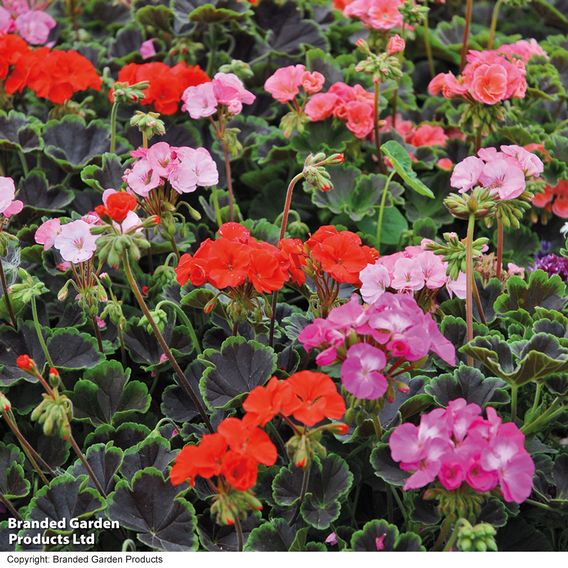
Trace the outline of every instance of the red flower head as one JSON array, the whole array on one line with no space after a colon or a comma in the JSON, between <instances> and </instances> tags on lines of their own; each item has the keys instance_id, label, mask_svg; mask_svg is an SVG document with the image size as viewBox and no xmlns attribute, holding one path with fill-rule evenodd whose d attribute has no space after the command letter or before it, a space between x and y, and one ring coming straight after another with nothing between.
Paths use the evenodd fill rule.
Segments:
<instances>
[{"instance_id":1,"label":"red flower head","mask_svg":"<svg viewBox=\"0 0 568 568\"><path fill-rule=\"evenodd\" d=\"M227 443L221 435L217 434L205 434L198 445L188 446L184 447L178 455L172 468L170 475L170 479L173 485L178 485L187 481L193 486L198 475L204 478L210 478L220 474L223 460L227 449Z\"/></svg>"},{"instance_id":2,"label":"red flower head","mask_svg":"<svg viewBox=\"0 0 568 568\"><path fill-rule=\"evenodd\" d=\"M21 369L30 373L37 368L35 361L26 354L24 354L17 357L16 362L17 367Z\"/></svg>"},{"instance_id":3,"label":"red flower head","mask_svg":"<svg viewBox=\"0 0 568 568\"><path fill-rule=\"evenodd\" d=\"M209 280L216 288L221 289L229 287L235 287L243 284L246 279L250 265L250 251L249 247L243 244L221 237L212 243L209 250L208 259L208 272Z\"/></svg>"},{"instance_id":4,"label":"red flower head","mask_svg":"<svg viewBox=\"0 0 568 568\"><path fill-rule=\"evenodd\" d=\"M176 269L176 281L182 286L186 284L189 280L195 286L200 286L206 283L208 275L207 268L208 263L207 258L208 252L213 242L209 238L200 245L200 247L193 257L187 253L181 256L179 263Z\"/></svg>"},{"instance_id":5,"label":"red flower head","mask_svg":"<svg viewBox=\"0 0 568 568\"><path fill-rule=\"evenodd\" d=\"M282 412L286 415L290 415L307 426L313 426L325 418L334 419L342 418L346 410L345 402L342 396L338 393L336 385L328 375L322 373L309 371L302 371L292 375L286 381L292 389L294 396L290 403L284 405Z\"/></svg>"},{"instance_id":6,"label":"red flower head","mask_svg":"<svg viewBox=\"0 0 568 568\"><path fill-rule=\"evenodd\" d=\"M267 434L261 429L257 427L253 421L246 419L241 420L232 417L224 420L219 424L218 431L228 444L231 450L254 460L258 463L268 466L274 465L277 457L277 450Z\"/></svg>"},{"instance_id":7,"label":"red flower head","mask_svg":"<svg viewBox=\"0 0 568 568\"><path fill-rule=\"evenodd\" d=\"M0 80L5 80L8 75L11 66L14 65L31 50L27 43L19 36L12 34L9 34L0 36Z\"/></svg>"},{"instance_id":8,"label":"red flower head","mask_svg":"<svg viewBox=\"0 0 568 568\"><path fill-rule=\"evenodd\" d=\"M118 223L122 223L130 211L136 210L137 202L135 197L129 193L123 191L121 192L112 193L106 200L106 206L107 212L111 219Z\"/></svg>"},{"instance_id":9,"label":"red flower head","mask_svg":"<svg viewBox=\"0 0 568 568\"><path fill-rule=\"evenodd\" d=\"M282 256L288 261L288 267L292 280L299 285L304 285L306 278L304 268L307 263L307 256L302 241L299 239L284 239L280 241L279 246Z\"/></svg>"},{"instance_id":10,"label":"red flower head","mask_svg":"<svg viewBox=\"0 0 568 568\"><path fill-rule=\"evenodd\" d=\"M259 386L252 390L243 403L243 408L247 412L246 419L259 425L263 426L281 412L284 407L289 408L297 401L291 387L287 381L281 381L274 377L265 386Z\"/></svg>"},{"instance_id":11,"label":"red flower head","mask_svg":"<svg viewBox=\"0 0 568 568\"><path fill-rule=\"evenodd\" d=\"M230 222L222 224L218 231L218 235L231 241L239 242L245 244L249 243L250 235L250 231L243 226L238 223L234 222Z\"/></svg>"},{"instance_id":12,"label":"red flower head","mask_svg":"<svg viewBox=\"0 0 568 568\"><path fill-rule=\"evenodd\" d=\"M258 463L252 458L233 451L230 451L225 454L222 465L223 474L227 482L236 489L240 491L245 491L252 488L256 483L258 472Z\"/></svg>"}]
</instances>

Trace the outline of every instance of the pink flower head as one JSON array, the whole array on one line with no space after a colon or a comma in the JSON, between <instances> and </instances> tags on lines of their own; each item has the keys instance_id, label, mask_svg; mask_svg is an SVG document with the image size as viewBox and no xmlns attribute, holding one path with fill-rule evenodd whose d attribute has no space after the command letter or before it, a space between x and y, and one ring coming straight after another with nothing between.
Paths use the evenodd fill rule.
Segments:
<instances>
[{"instance_id":1,"label":"pink flower head","mask_svg":"<svg viewBox=\"0 0 568 568\"><path fill-rule=\"evenodd\" d=\"M509 160L502 158L498 158L485 164L479 178L479 180L484 187L490 188L492 193L498 195L501 200L510 200L520 196L524 191L526 186L525 175L521 169Z\"/></svg>"},{"instance_id":2,"label":"pink flower head","mask_svg":"<svg viewBox=\"0 0 568 568\"><path fill-rule=\"evenodd\" d=\"M91 225L82 220L76 220L61 226L60 232L55 238L54 245L61 255L64 260L75 264L89 260L93 255L96 249L96 241L98 236L91 234Z\"/></svg>"},{"instance_id":3,"label":"pink flower head","mask_svg":"<svg viewBox=\"0 0 568 568\"><path fill-rule=\"evenodd\" d=\"M525 148L515 145L505 145L500 148L502 153L513 158L517 161L524 173L528 177L537 177L544 172L544 165L541 159L535 154L526 150Z\"/></svg>"},{"instance_id":4,"label":"pink flower head","mask_svg":"<svg viewBox=\"0 0 568 568\"><path fill-rule=\"evenodd\" d=\"M56 219L49 219L41 224L36 231L34 236L35 242L44 246L44 250L49 250L53 247L55 240L61 229L61 225L60 221L57 217Z\"/></svg>"},{"instance_id":5,"label":"pink flower head","mask_svg":"<svg viewBox=\"0 0 568 568\"><path fill-rule=\"evenodd\" d=\"M441 257L430 251L424 251L415 257L414 261L418 266L422 274L422 278L425 286L430 289L438 289L444 286L447 281L446 267Z\"/></svg>"},{"instance_id":6,"label":"pink flower head","mask_svg":"<svg viewBox=\"0 0 568 568\"><path fill-rule=\"evenodd\" d=\"M158 172L153 169L149 161L143 158L136 162L132 168L126 170L123 178L132 192L144 198L148 197L151 190L161 185L163 182Z\"/></svg>"},{"instance_id":7,"label":"pink flower head","mask_svg":"<svg viewBox=\"0 0 568 568\"><path fill-rule=\"evenodd\" d=\"M374 110L372 104L361 100L355 100L345 105L347 122L347 127L357 138L362 139L366 138L373 130L374 126Z\"/></svg>"},{"instance_id":8,"label":"pink flower head","mask_svg":"<svg viewBox=\"0 0 568 568\"><path fill-rule=\"evenodd\" d=\"M344 12L346 16L358 18L369 27L379 30L385 31L402 26L403 19L399 9L404 0L354 0L345 7Z\"/></svg>"},{"instance_id":9,"label":"pink flower head","mask_svg":"<svg viewBox=\"0 0 568 568\"><path fill-rule=\"evenodd\" d=\"M154 40L155 39L151 38L141 43L140 52L141 57L145 60L150 58L156 55L156 50L154 44Z\"/></svg>"},{"instance_id":10,"label":"pink flower head","mask_svg":"<svg viewBox=\"0 0 568 568\"><path fill-rule=\"evenodd\" d=\"M320 93L316 94L309 99L305 107L304 111L311 121L316 122L326 120L332 116L339 99L335 94L329 92L327 93Z\"/></svg>"},{"instance_id":11,"label":"pink flower head","mask_svg":"<svg viewBox=\"0 0 568 568\"><path fill-rule=\"evenodd\" d=\"M441 158L436 164L439 169L446 171L452 171L454 165L451 159L447 158Z\"/></svg>"},{"instance_id":12,"label":"pink flower head","mask_svg":"<svg viewBox=\"0 0 568 568\"><path fill-rule=\"evenodd\" d=\"M420 126L408 137L407 142L416 147L427 146L445 146L448 138L442 127L428 124L424 124Z\"/></svg>"},{"instance_id":13,"label":"pink flower head","mask_svg":"<svg viewBox=\"0 0 568 568\"><path fill-rule=\"evenodd\" d=\"M0 212L4 217L8 218L20 212L23 208L23 202L19 200L15 200L15 185L12 178L0 176Z\"/></svg>"},{"instance_id":14,"label":"pink flower head","mask_svg":"<svg viewBox=\"0 0 568 568\"><path fill-rule=\"evenodd\" d=\"M168 178L168 180L174 189L180 194L194 192L198 187L210 187L217 184L219 180L217 167L209 152L204 148L193 149L188 147L176 148L177 155L179 162L172 170Z\"/></svg>"},{"instance_id":15,"label":"pink flower head","mask_svg":"<svg viewBox=\"0 0 568 568\"><path fill-rule=\"evenodd\" d=\"M547 53L543 50L535 39L531 39L527 40L522 40L509 44L500 46L496 52L509 56L511 59L516 57L526 63L533 57L538 56L548 59Z\"/></svg>"},{"instance_id":16,"label":"pink flower head","mask_svg":"<svg viewBox=\"0 0 568 568\"><path fill-rule=\"evenodd\" d=\"M363 343L359 343L349 348L346 358L341 367L341 375L342 383L346 390L358 398L366 400L376 400L384 395L388 387L388 383L385 377L381 372L384 368L386 364L386 358L383 351L370 345Z\"/></svg>"},{"instance_id":17,"label":"pink flower head","mask_svg":"<svg viewBox=\"0 0 568 568\"><path fill-rule=\"evenodd\" d=\"M247 90L240 79L234 73L217 73L212 82L214 95L218 103L227 107L228 111L233 115L237 115L241 113L244 104L250 105L254 102L256 98L254 94Z\"/></svg>"},{"instance_id":18,"label":"pink flower head","mask_svg":"<svg viewBox=\"0 0 568 568\"><path fill-rule=\"evenodd\" d=\"M390 37L387 46L387 53L390 55L394 55L400 52L404 51L406 44L404 39L400 35L396 34Z\"/></svg>"},{"instance_id":19,"label":"pink flower head","mask_svg":"<svg viewBox=\"0 0 568 568\"><path fill-rule=\"evenodd\" d=\"M501 101L506 99L508 79L507 70L501 65L495 64L493 65L481 65L474 72L472 84L472 94L475 100L490 105L494 105Z\"/></svg>"},{"instance_id":20,"label":"pink flower head","mask_svg":"<svg viewBox=\"0 0 568 568\"><path fill-rule=\"evenodd\" d=\"M320 92L322 89L325 82L325 77L320 73L316 71L312 72L305 71L302 78L302 86L304 90L307 94L312 95Z\"/></svg>"},{"instance_id":21,"label":"pink flower head","mask_svg":"<svg viewBox=\"0 0 568 568\"><path fill-rule=\"evenodd\" d=\"M394 266L391 284L393 289L408 291L421 289L424 285L424 279L421 267L418 264L414 259L404 258L400 258Z\"/></svg>"},{"instance_id":22,"label":"pink flower head","mask_svg":"<svg viewBox=\"0 0 568 568\"><path fill-rule=\"evenodd\" d=\"M171 172L177 163L177 157L175 149L165 142L159 142L152 145L148 150L145 158L153 172L161 177L167 177Z\"/></svg>"},{"instance_id":23,"label":"pink flower head","mask_svg":"<svg viewBox=\"0 0 568 568\"><path fill-rule=\"evenodd\" d=\"M267 79L264 85L265 90L272 95L273 98L284 104L293 100L299 93L299 89L302 84L304 77L305 69L305 65L294 65L277 69L274 74Z\"/></svg>"},{"instance_id":24,"label":"pink flower head","mask_svg":"<svg viewBox=\"0 0 568 568\"><path fill-rule=\"evenodd\" d=\"M1 6L0 7L0 34L5 34L11 32L14 26L14 23L11 14L8 10Z\"/></svg>"},{"instance_id":25,"label":"pink flower head","mask_svg":"<svg viewBox=\"0 0 568 568\"><path fill-rule=\"evenodd\" d=\"M380 263L373 264L370 264L361 271L359 276L362 283L360 291L364 301L371 304L377 301L380 297L390 285L391 278L388 269Z\"/></svg>"},{"instance_id":26,"label":"pink flower head","mask_svg":"<svg viewBox=\"0 0 568 568\"><path fill-rule=\"evenodd\" d=\"M456 165L452 174L450 181L451 186L458 189L461 194L468 191L477 185L481 174L485 165L481 159L474 157L467 157Z\"/></svg>"},{"instance_id":27,"label":"pink flower head","mask_svg":"<svg viewBox=\"0 0 568 568\"><path fill-rule=\"evenodd\" d=\"M196 86L191 86L186 89L182 95L182 102L183 100L182 110L188 112L192 119L199 119L211 116L217 112L218 102L214 92L214 87L212 82L206 82Z\"/></svg>"},{"instance_id":28,"label":"pink flower head","mask_svg":"<svg viewBox=\"0 0 568 568\"><path fill-rule=\"evenodd\" d=\"M37 10L32 10L18 16L15 21L15 26L19 34L29 43L33 45L42 45L47 42L50 32L56 25L55 21L50 15L45 12Z\"/></svg>"}]
</instances>

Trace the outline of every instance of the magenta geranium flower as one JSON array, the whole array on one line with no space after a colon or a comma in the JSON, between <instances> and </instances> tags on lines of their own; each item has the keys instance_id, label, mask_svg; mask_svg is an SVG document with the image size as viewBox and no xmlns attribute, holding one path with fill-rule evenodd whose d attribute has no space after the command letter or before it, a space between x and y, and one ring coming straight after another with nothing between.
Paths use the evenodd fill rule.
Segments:
<instances>
[{"instance_id":1,"label":"magenta geranium flower","mask_svg":"<svg viewBox=\"0 0 568 568\"><path fill-rule=\"evenodd\" d=\"M381 372L384 368L386 364L386 357L383 351L370 345L362 343L353 346L348 350L346 358L342 365L341 370L342 383L347 391L360 399L374 400L383 396L387 390L388 383L385 377Z\"/></svg>"}]
</instances>

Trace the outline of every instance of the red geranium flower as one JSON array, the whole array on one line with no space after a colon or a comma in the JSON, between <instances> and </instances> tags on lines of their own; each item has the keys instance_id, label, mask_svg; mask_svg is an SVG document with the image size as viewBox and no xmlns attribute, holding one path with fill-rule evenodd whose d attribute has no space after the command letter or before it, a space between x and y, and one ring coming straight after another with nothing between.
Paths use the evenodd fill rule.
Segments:
<instances>
[{"instance_id":1,"label":"red geranium flower","mask_svg":"<svg viewBox=\"0 0 568 568\"><path fill-rule=\"evenodd\" d=\"M309 371L300 371L290 376L286 381L292 389L294 396L290 403L284 405L282 410L283 414L292 416L307 426L312 426L326 418L333 419L339 419L344 416L346 409L345 402L342 396L338 393L336 385L328 375L322 373Z\"/></svg>"},{"instance_id":2,"label":"red geranium flower","mask_svg":"<svg viewBox=\"0 0 568 568\"><path fill-rule=\"evenodd\" d=\"M122 223L130 211L136 210L137 204L136 197L126 192L122 191L120 192L113 193L106 199L106 211L111 218L113 220L118 223Z\"/></svg>"},{"instance_id":3,"label":"red geranium flower","mask_svg":"<svg viewBox=\"0 0 568 568\"><path fill-rule=\"evenodd\" d=\"M252 488L256 482L258 474L258 463L251 457L232 451L230 451L225 454L222 465L222 469L223 475L228 483L236 489L240 491L245 491Z\"/></svg>"},{"instance_id":4,"label":"red geranium flower","mask_svg":"<svg viewBox=\"0 0 568 568\"><path fill-rule=\"evenodd\" d=\"M281 381L274 377L264 386L259 386L251 391L243 403L243 408L247 412L246 419L263 426L281 412L284 407L290 409L293 405L295 401L299 406L299 403L287 381Z\"/></svg>"}]
</instances>

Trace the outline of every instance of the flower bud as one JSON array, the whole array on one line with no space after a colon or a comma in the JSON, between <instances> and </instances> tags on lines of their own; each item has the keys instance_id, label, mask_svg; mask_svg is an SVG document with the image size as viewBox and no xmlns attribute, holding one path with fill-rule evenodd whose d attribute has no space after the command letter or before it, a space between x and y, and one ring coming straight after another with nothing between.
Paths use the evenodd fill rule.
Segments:
<instances>
[{"instance_id":1,"label":"flower bud","mask_svg":"<svg viewBox=\"0 0 568 568\"><path fill-rule=\"evenodd\" d=\"M149 139L156 135L159 136L164 135L166 131L165 125L163 121L159 119L160 113L152 112L145 113L141 111L136 111L136 112L129 122L131 126L135 127Z\"/></svg>"}]
</instances>

